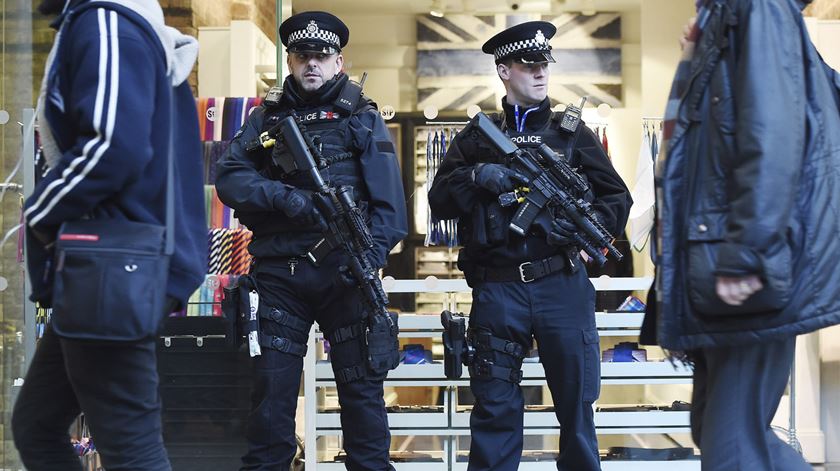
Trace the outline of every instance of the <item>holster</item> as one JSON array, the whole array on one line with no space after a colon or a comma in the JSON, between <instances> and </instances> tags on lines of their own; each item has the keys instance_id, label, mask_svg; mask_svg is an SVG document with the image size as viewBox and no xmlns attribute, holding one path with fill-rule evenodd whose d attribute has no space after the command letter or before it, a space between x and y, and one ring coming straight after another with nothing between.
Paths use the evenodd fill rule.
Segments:
<instances>
[{"instance_id":1,"label":"holster","mask_svg":"<svg viewBox=\"0 0 840 471\"><path fill-rule=\"evenodd\" d=\"M474 353L466 336L466 321L463 315L458 313L453 314L449 311L443 311L441 314L441 322L443 327L444 363L445 376L449 379L457 379L461 377L463 372L463 365L471 366Z\"/></svg>"},{"instance_id":2,"label":"holster","mask_svg":"<svg viewBox=\"0 0 840 471\"><path fill-rule=\"evenodd\" d=\"M254 330L259 331L259 315L255 321L249 320L250 309L249 292L256 287L253 278L248 275L240 275L238 279L223 290L222 308L222 312L227 322L226 329L226 343L229 348L237 350L246 337L248 332Z\"/></svg>"}]
</instances>

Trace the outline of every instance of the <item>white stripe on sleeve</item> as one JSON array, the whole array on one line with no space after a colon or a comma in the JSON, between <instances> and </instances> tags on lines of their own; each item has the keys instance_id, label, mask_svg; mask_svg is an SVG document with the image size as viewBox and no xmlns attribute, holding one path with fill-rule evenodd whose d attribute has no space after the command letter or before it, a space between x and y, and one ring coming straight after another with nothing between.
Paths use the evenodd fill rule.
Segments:
<instances>
[{"instance_id":1,"label":"white stripe on sleeve","mask_svg":"<svg viewBox=\"0 0 840 471\"><path fill-rule=\"evenodd\" d=\"M118 15L113 11L109 12L110 29L106 26L105 9L97 9L99 24L100 42L99 73L96 102L94 112L94 128L98 135L84 146L82 155L73 160L61 177L50 184L41 196L36 204L27 211L27 216L33 213L43 202L47 194L53 189L65 184L75 168L82 162L88 160L86 164L79 174L72 178L56 195L45 208L32 217L28 219L30 224L34 225L49 213L62 198L84 179L97 164L104 153L110 146L115 124L119 86L119 60ZM107 120L104 137L102 131L102 119L107 78L109 57L110 57L110 82L108 86ZM92 158L88 159L88 155L98 141L103 141L94 153Z\"/></svg>"}]
</instances>

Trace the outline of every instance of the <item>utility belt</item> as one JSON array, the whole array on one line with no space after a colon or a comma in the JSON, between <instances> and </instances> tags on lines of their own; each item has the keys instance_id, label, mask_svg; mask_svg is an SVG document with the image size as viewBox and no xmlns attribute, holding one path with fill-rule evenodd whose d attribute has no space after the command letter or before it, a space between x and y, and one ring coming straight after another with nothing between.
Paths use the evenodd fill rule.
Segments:
<instances>
[{"instance_id":1,"label":"utility belt","mask_svg":"<svg viewBox=\"0 0 840 471\"><path fill-rule=\"evenodd\" d=\"M476 282L511 282L516 281L528 283L568 268L572 272L577 271L578 267L567 254L559 254L554 256L534 261L524 262L517 265L502 267L488 267L476 264L466 264L465 274L471 287Z\"/></svg>"}]
</instances>

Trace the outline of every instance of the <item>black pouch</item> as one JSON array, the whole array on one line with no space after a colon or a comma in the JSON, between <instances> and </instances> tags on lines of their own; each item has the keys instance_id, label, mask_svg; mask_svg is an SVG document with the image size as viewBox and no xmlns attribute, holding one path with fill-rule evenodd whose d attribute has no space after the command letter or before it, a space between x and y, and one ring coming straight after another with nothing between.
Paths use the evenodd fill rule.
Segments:
<instances>
[{"instance_id":1,"label":"black pouch","mask_svg":"<svg viewBox=\"0 0 840 471\"><path fill-rule=\"evenodd\" d=\"M486 230L488 242L492 245L501 245L507 243L509 230L508 226L511 218L508 211L500 205L498 201L495 201L486 206Z\"/></svg>"},{"instance_id":2,"label":"black pouch","mask_svg":"<svg viewBox=\"0 0 840 471\"><path fill-rule=\"evenodd\" d=\"M366 340L367 346L367 358L368 368L374 375L382 375L397 367L399 363L399 346L398 335L399 331L398 320L398 314L395 312L388 312L387 317L382 315L373 316L369 319L369 323Z\"/></svg>"},{"instance_id":3,"label":"black pouch","mask_svg":"<svg viewBox=\"0 0 840 471\"><path fill-rule=\"evenodd\" d=\"M84 220L64 223L60 228L56 243L55 278L53 288L53 312L51 322L56 334L68 338L86 340L134 341L156 334L163 318L170 257L164 253L164 226L127 221L101 220Z\"/></svg>"}]
</instances>

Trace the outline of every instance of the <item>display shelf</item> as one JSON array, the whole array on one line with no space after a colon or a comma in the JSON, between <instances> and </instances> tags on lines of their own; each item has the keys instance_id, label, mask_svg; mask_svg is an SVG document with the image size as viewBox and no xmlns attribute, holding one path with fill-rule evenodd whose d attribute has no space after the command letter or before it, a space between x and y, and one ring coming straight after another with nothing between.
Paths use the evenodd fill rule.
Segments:
<instances>
[{"instance_id":1,"label":"display shelf","mask_svg":"<svg viewBox=\"0 0 840 471\"><path fill-rule=\"evenodd\" d=\"M638 362L634 363L601 363L601 380L625 380L625 382L615 384L653 384L649 380L658 379L673 379L675 383L684 383L689 384L692 376L691 370L685 365L674 366L669 362ZM469 371L464 367L462 379L451 380L444 378L444 366L441 361L429 364L402 364L390 372L385 383L392 386L404 385L404 381L422 382L426 381L441 385L444 381L447 385L469 385ZM320 387L324 383L333 383L334 375L329 361L318 361L315 365L315 380ZM523 375L523 383L530 379L544 379L544 367L538 363L523 363L522 367Z\"/></svg>"},{"instance_id":2,"label":"display shelf","mask_svg":"<svg viewBox=\"0 0 840 471\"><path fill-rule=\"evenodd\" d=\"M700 471L700 460L679 460L677 461L603 461L601 464L602 471ZM546 462L521 462L517 471L556 471L556 464L552 461ZM458 462L453 464L452 471L467 471L467 463ZM397 471L402 470L398 466Z\"/></svg>"},{"instance_id":3,"label":"display shelf","mask_svg":"<svg viewBox=\"0 0 840 471\"><path fill-rule=\"evenodd\" d=\"M449 427L449 418L447 413L443 411L435 413L399 412L387 414L389 426L392 430L392 434L397 429L410 429L413 431L419 429L433 429L438 431ZM340 418L337 412L322 412L317 415L316 426L321 429L340 429Z\"/></svg>"},{"instance_id":4,"label":"display shelf","mask_svg":"<svg viewBox=\"0 0 840 471\"><path fill-rule=\"evenodd\" d=\"M431 292L446 293L470 292L471 288L467 284L465 279L429 279L407 280L396 280L387 276L383 281L383 286L388 293L427 293ZM647 290L651 285L653 277L623 278L612 278L603 276L598 278L589 278L595 289L599 291L624 291Z\"/></svg>"},{"instance_id":5,"label":"display shelf","mask_svg":"<svg viewBox=\"0 0 840 471\"><path fill-rule=\"evenodd\" d=\"M700 460L681 460L679 461L603 461L601 465L602 471L700 471ZM418 462L416 463L392 463L396 471L450 471L448 463ZM521 462L518 468L519 471L556 471L556 464L552 461L546 462ZM328 471L345 471L344 463L328 462L321 462L317 465L319 470ZM452 463L451 471L466 471L468 466L466 462Z\"/></svg>"},{"instance_id":6,"label":"display shelf","mask_svg":"<svg viewBox=\"0 0 840 471\"><path fill-rule=\"evenodd\" d=\"M445 379L442 360L427 364L403 364L389 373L385 383L386 387L423 386L443 387L444 405L440 411L406 412L388 412L392 436L435 436L443 438L444 462L401 462L393 464L397 470L466 469L466 463L456 462L458 437L469 436L469 413L457 404L458 388L469 387L469 371L464 367L462 378ZM335 409L326 410L318 403L316 390L334 387L334 375L329 361L315 358L319 343L324 340L316 325L310 333L308 353L305 360L304 388L306 399L306 450L315 450L318 436L341 436L340 416ZM621 412L604 411L595 413L596 430L599 435L664 434L689 434L689 413L682 411L654 410ZM691 370L684 365L661 361L631 363L601 363L601 384L635 385L686 384L691 383ZM396 280L389 278L383 279L383 288L390 293L415 293L421 301L452 305L469 299L470 289L464 279L440 279L432 277L421 280ZM631 336L637 334L645 313L596 313L596 323L600 336ZM400 338L439 338L442 331L439 314L405 313L400 314ZM561 429L552 411L525 411L525 435L558 436ZM603 468L610 470L658 470L668 466L669 471L699 469L698 461L651 462L633 461L606 461ZM590 279L597 290L644 290L650 287L651 278L601 278ZM543 366L537 362L525 362L523 366L523 386L545 386ZM320 470L344 469L344 463L316 462L313 452L307 454L307 463ZM525 462L519 468L523 470L556 469L553 462ZM422 254L426 261L440 263L440 253Z\"/></svg>"},{"instance_id":7,"label":"display shelf","mask_svg":"<svg viewBox=\"0 0 840 471\"><path fill-rule=\"evenodd\" d=\"M596 431L600 433L601 429L612 429L609 431L615 432L619 429L657 429L656 434L660 428L689 430L689 412L677 411L649 411L645 412L595 412L595 419ZM553 429L555 434L559 433L560 427L554 412L526 412L524 414L524 425L526 429L537 428L542 430ZM470 411L452 413L452 428L469 428Z\"/></svg>"},{"instance_id":8,"label":"display shelf","mask_svg":"<svg viewBox=\"0 0 840 471\"><path fill-rule=\"evenodd\" d=\"M445 462L405 462L401 463L392 463L396 471L449 471L449 463ZM346 471L345 463L340 462L320 462L316 465L318 470L329 471ZM466 466L462 469L466 470Z\"/></svg>"}]
</instances>

